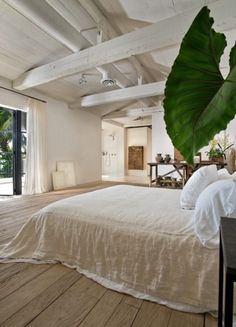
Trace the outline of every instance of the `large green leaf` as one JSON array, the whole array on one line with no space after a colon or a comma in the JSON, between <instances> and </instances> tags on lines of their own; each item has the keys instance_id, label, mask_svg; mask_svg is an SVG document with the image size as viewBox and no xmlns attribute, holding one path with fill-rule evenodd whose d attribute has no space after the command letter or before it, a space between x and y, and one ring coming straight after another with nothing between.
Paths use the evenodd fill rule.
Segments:
<instances>
[{"instance_id":1,"label":"large green leaf","mask_svg":"<svg viewBox=\"0 0 236 327\"><path fill-rule=\"evenodd\" d=\"M199 12L185 36L182 42L179 53L175 61L166 83L164 105L165 113L164 117L166 124L168 133L174 145L181 153L189 164L193 164L193 156L214 137L216 133L226 128L229 121L233 119L236 113L236 45L232 48L230 56L230 72L225 81L219 69L220 59L226 46L226 39L224 34L217 33L212 29L213 19L209 16L210 12L207 7L203 7Z\"/></svg>"}]
</instances>

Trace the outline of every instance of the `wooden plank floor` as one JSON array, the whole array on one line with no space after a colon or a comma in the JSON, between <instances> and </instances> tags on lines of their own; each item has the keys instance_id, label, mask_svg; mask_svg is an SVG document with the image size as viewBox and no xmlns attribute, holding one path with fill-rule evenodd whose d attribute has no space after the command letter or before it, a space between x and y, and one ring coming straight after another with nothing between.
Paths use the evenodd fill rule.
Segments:
<instances>
[{"instance_id":1,"label":"wooden plank floor","mask_svg":"<svg viewBox=\"0 0 236 327\"><path fill-rule=\"evenodd\" d=\"M92 327L181 327L217 327L217 320L206 314L193 314L176 311L155 303L138 299L109 290L71 269L59 264L53 265L37 265L25 263L0 264L0 326L19 327L23 326L42 327L65 327L69 326ZM112 183L104 182L73 189L32 196L24 196L8 200L0 201L0 245L8 242L31 215L41 208L54 201L74 195L109 186Z\"/></svg>"}]
</instances>

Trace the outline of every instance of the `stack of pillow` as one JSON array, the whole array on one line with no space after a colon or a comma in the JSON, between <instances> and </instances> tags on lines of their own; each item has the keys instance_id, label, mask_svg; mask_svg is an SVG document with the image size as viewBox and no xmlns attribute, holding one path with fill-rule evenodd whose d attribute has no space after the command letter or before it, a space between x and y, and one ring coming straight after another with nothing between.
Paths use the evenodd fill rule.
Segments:
<instances>
[{"instance_id":1,"label":"stack of pillow","mask_svg":"<svg viewBox=\"0 0 236 327\"><path fill-rule=\"evenodd\" d=\"M196 234L203 245L210 248L216 248L219 244L219 239L218 235L220 222L220 217L232 217L236 218L236 171L234 174L230 175L226 169L217 170L216 165L209 165L199 169L193 174L184 187L182 193L181 191L180 204L182 209L192 210L195 209L193 218L194 220L194 228Z\"/></svg>"}]
</instances>

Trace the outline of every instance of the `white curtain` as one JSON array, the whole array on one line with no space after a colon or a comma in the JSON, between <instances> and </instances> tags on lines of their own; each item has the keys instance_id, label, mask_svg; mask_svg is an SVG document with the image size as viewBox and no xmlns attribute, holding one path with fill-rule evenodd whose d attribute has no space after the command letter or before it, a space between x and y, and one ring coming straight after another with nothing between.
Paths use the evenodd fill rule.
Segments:
<instances>
[{"instance_id":1,"label":"white curtain","mask_svg":"<svg viewBox=\"0 0 236 327\"><path fill-rule=\"evenodd\" d=\"M27 144L26 167L26 171L25 182L23 192L25 194L33 194L46 192L48 190L47 181L47 167L46 128L46 112L45 104L36 100L29 99L27 103Z\"/></svg>"}]
</instances>

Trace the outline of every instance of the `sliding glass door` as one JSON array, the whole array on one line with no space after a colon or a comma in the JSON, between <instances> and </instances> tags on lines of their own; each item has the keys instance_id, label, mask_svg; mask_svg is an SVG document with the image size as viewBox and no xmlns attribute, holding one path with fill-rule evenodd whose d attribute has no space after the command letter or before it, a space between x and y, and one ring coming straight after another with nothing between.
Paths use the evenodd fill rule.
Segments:
<instances>
[{"instance_id":1,"label":"sliding glass door","mask_svg":"<svg viewBox=\"0 0 236 327\"><path fill-rule=\"evenodd\" d=\"M0 107L0 195L6 195L21 194L22 190L22 178L24 182L24 164L21 163L25 161L26 149L26 113L19 111Z\"/></svg>"}]
</instances>

